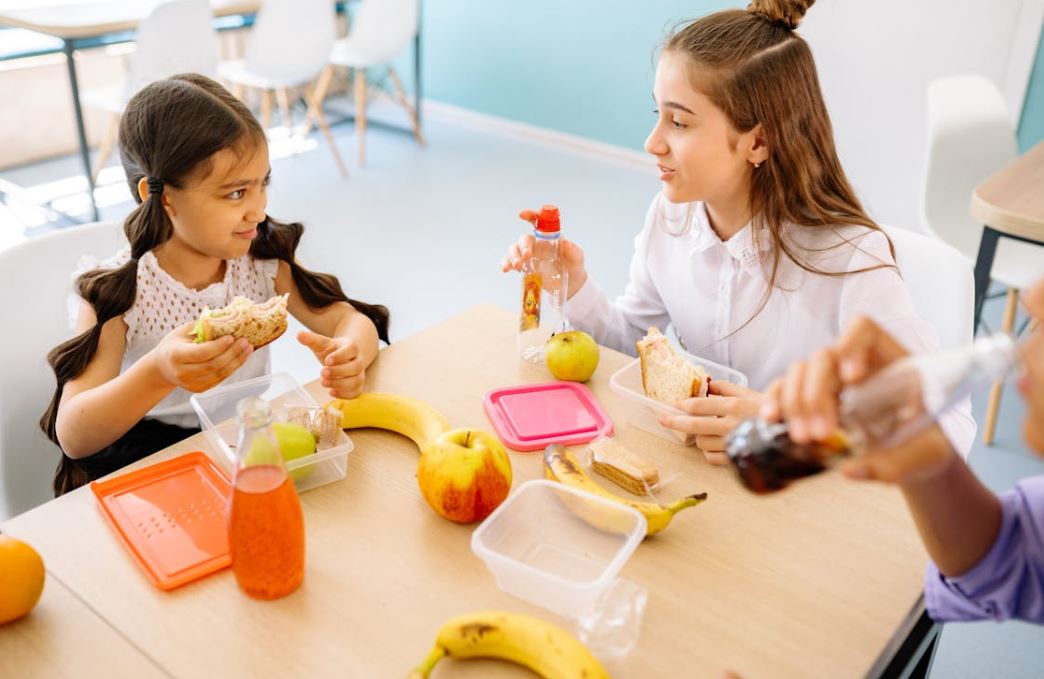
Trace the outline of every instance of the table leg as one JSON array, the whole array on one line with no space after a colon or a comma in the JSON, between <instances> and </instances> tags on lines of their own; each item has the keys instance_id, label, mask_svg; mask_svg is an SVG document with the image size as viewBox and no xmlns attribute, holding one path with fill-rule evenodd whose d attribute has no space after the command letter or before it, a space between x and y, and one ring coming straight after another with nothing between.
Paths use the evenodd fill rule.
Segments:
<instances>
[{"instance_id":1,"label":"table leg","mask_svg":"<svg viewBox=\"0 0 1044 679\"><path fill-rule=\"evenodd\" d=\"M974 271L975 299L973 325L973 332L977 332L981 318L982 310L990 281L991 272L999 238L1001 233L986 225L982 234Z\"/></svg>"},{"instance_id":2,"label":"table leg","mask_svg":"<svg viewBox=\"0 0 1044 679\"><path fill-rule=\"evenodd\" d=\"M72 40L66 39L63 43L63 49L65 54L73 102L82 164L88 187L87 191L90 203L93 221L99 221L99 212L95 200L94 191L95 187L92 175L92 171L83 115L80 99L78 81L74 57L74 46Z\"/></svg>"},{"instance_id":3,"label":"table leg","mask_svg":"<svg viewBox=\"0 0 1044 679\"><path fill-rule=\"evenodd\" d=\"M870 679L925 679L931 665L941 627L928 616L922 596L899 628L866 676Z\"/></svg>"}]
</instances>

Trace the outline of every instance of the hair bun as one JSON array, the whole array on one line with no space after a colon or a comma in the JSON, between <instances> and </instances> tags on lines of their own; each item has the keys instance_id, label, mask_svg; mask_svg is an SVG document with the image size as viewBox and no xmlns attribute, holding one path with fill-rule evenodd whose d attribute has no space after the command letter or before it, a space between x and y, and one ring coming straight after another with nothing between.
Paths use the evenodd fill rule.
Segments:
<instances>
[{"instance_id":1,"label":"hair bun","mask_svg":"<svg viewBox=\"0 0 1044 679\"><path fill-rule=\"evenodd\" d=\"M784 26L791 30L796 29L809 8L814 4L815 0L752 0L747 8L748 12Z\"/></svg>"}]
</instances>

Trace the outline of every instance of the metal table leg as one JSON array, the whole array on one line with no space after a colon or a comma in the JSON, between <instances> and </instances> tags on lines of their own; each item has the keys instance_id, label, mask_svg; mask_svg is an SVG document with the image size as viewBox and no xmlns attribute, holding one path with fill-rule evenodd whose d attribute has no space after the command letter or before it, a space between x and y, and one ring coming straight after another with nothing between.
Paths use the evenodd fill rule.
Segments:
<instances>
[{"instance_id":1,"label":"metal table leg","mask_svg":"<svg viewBox=\"0 0 1044 679\"><path fill-rule=\"evenodd\" d=\"M927 614L922 596L904 621L867 675L868 679L924 679L927 675L933 659L941 626L933 621Z\"/></svg>"},{"instance_id":2,"label":"metal table leg","mask_svg":"<svg viewBox=\"0 0 1044 679\"><path fill-rule=\"evenodd\" d=\"M75 114L81 159L88 188L88 193L93 221L99 221L99 212L95 200L94 191L95 187L92 176L89 150L79 92L78 80L74 58L74 41L66 38L63 42L63 50L65 54Z\"/></svg>"},{"instance_id":3,"label":"metal table leg","mask_svg":"<svg viewBox=\"0 0 1044 679\"><path fill-rule=\"evenodd\" d=\"M973 324L973 333L977 332L981 318L982 310L986 295L989 286L992 266L1001 233L986 225L982 234L974 271L975 297Z\"/></svg>"}]
</instances>

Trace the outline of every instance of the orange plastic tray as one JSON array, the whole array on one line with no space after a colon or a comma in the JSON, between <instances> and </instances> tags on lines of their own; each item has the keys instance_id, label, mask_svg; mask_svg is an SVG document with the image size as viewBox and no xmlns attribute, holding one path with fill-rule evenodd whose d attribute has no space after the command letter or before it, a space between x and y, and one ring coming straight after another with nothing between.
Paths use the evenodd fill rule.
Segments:
<instances>
[{"instance_id":1,"label":"orange plastic tray","mask_svg":"<svg viewBox=\"0 0 1044 679\"><path fill-rule=\"evenodd\" d=\"M90 484L102 510L120 539L154 585L161 590L170 590L228 566L231 562L227 532L226 508L231 496L230 481L223 471L203 452L192 452L109 480Z\"/></svg>"}]
</instances>

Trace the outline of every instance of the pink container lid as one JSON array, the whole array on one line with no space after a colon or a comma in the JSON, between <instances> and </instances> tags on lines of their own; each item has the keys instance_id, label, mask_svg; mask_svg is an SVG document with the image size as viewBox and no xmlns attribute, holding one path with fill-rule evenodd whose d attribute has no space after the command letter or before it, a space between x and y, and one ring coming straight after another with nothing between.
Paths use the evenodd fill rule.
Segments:
<instances>
[{"instance_id":1,"label":"pink container lid","mask_svg":"<svg viewBox=\"0 0 1044 679\"><path fill-rule=\"evenodd\" d=\"M508 447L521 451L540 451L553 442L568 446L584 443L613 433L612 422L587 388L574 382L550 382L492 389L483 399L484 408L498 435Z\"/></svg>"}]
</instances>

